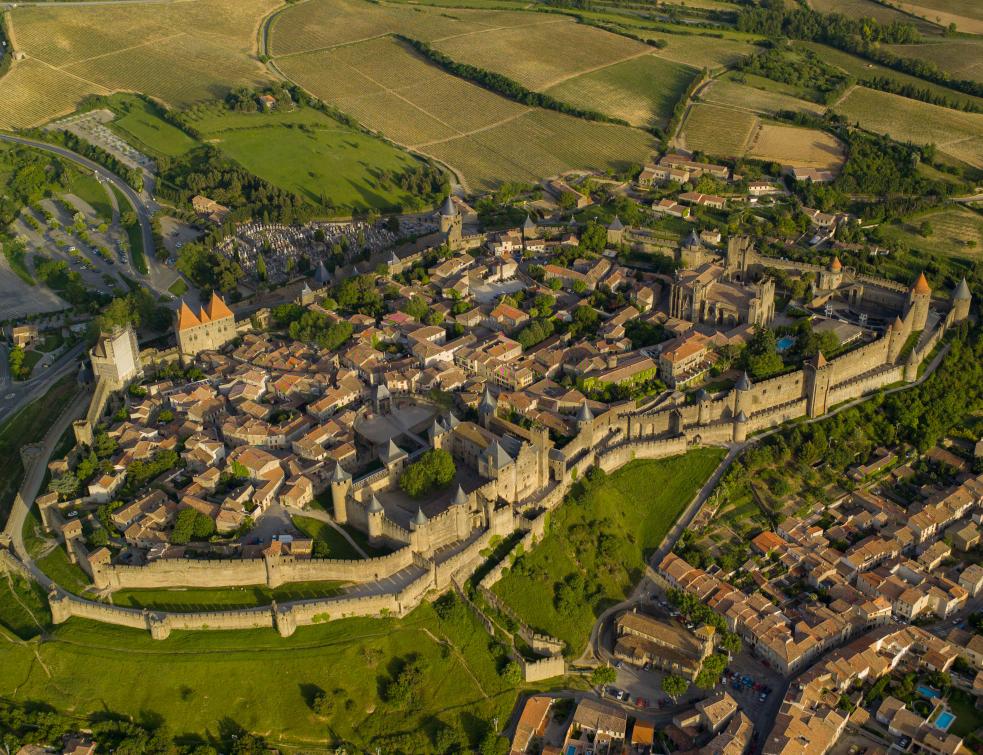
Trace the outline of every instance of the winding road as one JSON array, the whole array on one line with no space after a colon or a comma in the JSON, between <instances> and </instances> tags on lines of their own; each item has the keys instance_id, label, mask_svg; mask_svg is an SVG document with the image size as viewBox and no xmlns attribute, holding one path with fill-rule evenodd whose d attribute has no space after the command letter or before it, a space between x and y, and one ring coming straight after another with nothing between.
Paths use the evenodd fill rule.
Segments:
<instances>
[{"instance_id":1,"label":"winding road","mask_svg":"<svg viewBox=\"0 0 983 755\"><path fill-rule=\"evenodd\" d=\"M178 276L160 265L157 261L154 253L155 247L152 226L153 211L149 205L150 198L139 193L118 175L90 159L63 147L37 140L13 135L9 133L0 133L0 141L21 145L48 152L90 170L101 180L110 184L125 196L134 209L141 229L143 251L149 273L145 275L136 270L135 265L131 266L132 271L158 293L169 297L167 288Z\"/></svg>"}]
</instances>

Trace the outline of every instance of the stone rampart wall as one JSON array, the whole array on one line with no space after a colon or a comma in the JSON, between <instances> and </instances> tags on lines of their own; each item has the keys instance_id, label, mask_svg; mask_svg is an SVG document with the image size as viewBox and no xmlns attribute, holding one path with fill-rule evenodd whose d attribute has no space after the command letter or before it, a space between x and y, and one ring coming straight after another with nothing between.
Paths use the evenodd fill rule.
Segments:
<instances>
[{"instance_id":1,"label":"stone rampart wall","mask_svg":"<svg viewBox=\"0 0 983 755\"><path fill-rule=\"evenodd\" d=\"M831 361L833 383L840 383L884 365L888 363L888 353L890 341L890 336L885 336L869 344L851 351Z\"/></svg>"},{"instance_id":2,"label":"stone rampart wall","mask_svg":"<svg viewBox=\"0 0 983 755\"><path fill-rule=\"evenodd\" d=\"M522 665L523 671L524 681L528 683L532 682L536 682L558 676L563 676L566 672L565 660L562 655L558 655L534 661L523 661Z\"/></svg>"},{"instance_id":3,"label":"stone rampart wall","mask_svg":"<svg viewBox=\"0 0 983 755\"><path fill-rule=\"evenodd\" d=\"M162 559L143 566L116 565L104 565L97 567L93 576L97 586L115 589L129 589L175 587L198 587L272 585L301 581L370 582L389 576L414 563L411 550L407 547L381 557L359 560L273 558L269 559L226 559L218 560Z\"/></svg>"},{"instance_id":4,"label":"stone rampart wall","mask_svg":"<svg viewBox=\"0 0 983 755\"><path fill-rule=\"evenodd\" d=\"M831 388L829 392L828 403L829 408L862 395L873 392L893 383L901 382L904 376L904 366L882 366L882 367Z\"/></svg>"}]
</instances>

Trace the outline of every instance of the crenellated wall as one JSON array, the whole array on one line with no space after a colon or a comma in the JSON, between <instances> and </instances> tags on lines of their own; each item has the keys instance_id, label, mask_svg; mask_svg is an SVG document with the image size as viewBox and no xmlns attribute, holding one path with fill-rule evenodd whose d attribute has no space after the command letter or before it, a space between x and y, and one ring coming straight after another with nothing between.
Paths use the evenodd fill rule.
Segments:
<instances>
[{"instance_id":1,"label":"crenellated wall","mask_svg":"<svg viewBox=\"0 0 983 755\"><path fill-rule=\"evenodd\" d=\"M265 585L272 587L291 582L306 581L335 581L361 583L375 581L392 575L413 564L413 553L407 546L388 555L363 560L297 559L290 557L271 556L261 559L217 559L205 560L183 559L162 559L143 566L112 564L96 565L92 571L94 584L101 589L129 589L175 587L201 587ZM81 563L88 565L87 559L81 558Z\"/></svg>"},{"instance_id":2,"label":"crenellated wall","mask_svg":"<svg viewBox=\"0 0 983 755\"><path fill-rule=\"evenodd\" d=\"M560 505L575 480L595 466L609 473L636 459L654 459L680 454L697 445L742 442L747 434L765 430L811 413L811 407L828 408L903 380L913 382L922 363L957 319L951 310L931 333L924 333L908 357L900 357L900 346L912 333L911 313L878 340L832 360L755 384L745 391L733 390L698 404L667 405L658 410L638 413L632 401L614 407L590 420L564 448L549 451L551 478L547 487L519 502L502 506L501 481L491 479L471 494L482 514L483 527L472 532L472 506L454 506L410 532L381 516L380 536L407 545L384 557L354 561L316 559L302 560L274 555L248 560L162 560L143 566L90 564L80 543L80 564L91 569L97 588L136 588L276 585L298 581L378 582L414 566L418 575L387 591L381 584L376 595L345 595L251 609L190 613L168 613L115 607L54 591L49 597L54 622L60 623L74 616L151 631L152 636L162 640L174 629L192 630L273 627L286 637L298 627L350 616L406 615L430 594L464 582L486 561L482 554L494 538L524 531L518 543L483 579L479 587L486 596L520 549L530 550L544 534L548 512ZM371 491L391 484L389 472L382 470L352 484L359 495L348 497L346 509L353 525L371 529L364 505ZM562 658L558 655L533 662L521 660L526 681L536 681L566 672ZM525 640L546 653L556 652L556 640L531 635ZM20 563L0 549L0 571ZM531 520L517 513L522 508L541 511Z\"/></svg>"}]
</instances>

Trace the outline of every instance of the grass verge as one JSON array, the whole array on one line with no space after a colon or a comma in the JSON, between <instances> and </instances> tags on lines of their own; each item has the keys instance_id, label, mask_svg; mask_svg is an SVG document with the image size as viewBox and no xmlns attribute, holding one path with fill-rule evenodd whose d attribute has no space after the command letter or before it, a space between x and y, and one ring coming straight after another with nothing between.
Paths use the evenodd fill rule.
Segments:
<instances>
[{"instance_id":1,"label":"grass verge","mask_svg":"<svg viewBox=\"0 0 983 755\"><path fill-rule=\"evenodd\" d=\"M605 608L625 598L644 573L645 559L658 547L670 528L725 455L722 449L706 448L668 459L635 461L610 475L583 482L553 514L545 538L534 550L520 557L493 589L527 625L566 641L568 653L577 657L584 648L596 618Z\"/></svg>"}]
</instances>

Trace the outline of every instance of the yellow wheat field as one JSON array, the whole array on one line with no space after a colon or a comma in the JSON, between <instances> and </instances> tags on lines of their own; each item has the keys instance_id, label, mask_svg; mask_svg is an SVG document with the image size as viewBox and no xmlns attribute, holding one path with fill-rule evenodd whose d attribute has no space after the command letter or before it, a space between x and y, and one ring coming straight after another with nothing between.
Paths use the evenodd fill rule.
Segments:
<instances>
[{"instance_id":1,"label":"yellow wheat field","mask_svg":"<svg viewBox=\"0 0 983 755\"><path fill-rule=\"evenodd\" d=\"M237 85L257 85L271 79L255 55L258 25L261 19L279 5L279 0L191 0L168 4L95 4L88 6L20 6L8 12L8 21L14 48L26 57L14 63L2 80L4 98L0 99L0 124L12 128L36 125L73 110L84 95L124 90L142 92L178 107L223 95Z\"/></svg>"},{"instance_id":2,"label":"yellow wheat field","mask_svg":"<svg viewBox=\"0 0 983 755\"><path fill-rule=\"evenodd\" d=\"M356 118L361 124L395 141L445 162L473 188L487 188L505 180L532 181L576 168L589 169L619 168L644 161L657 146L648 134L631 128L590 122L553 112L525 107L446 73L391 37L311 53L291 55L275 59L284 74L317 96ZM365 84L362 94L352 81Z\"/></svg>"}]
</instances>

